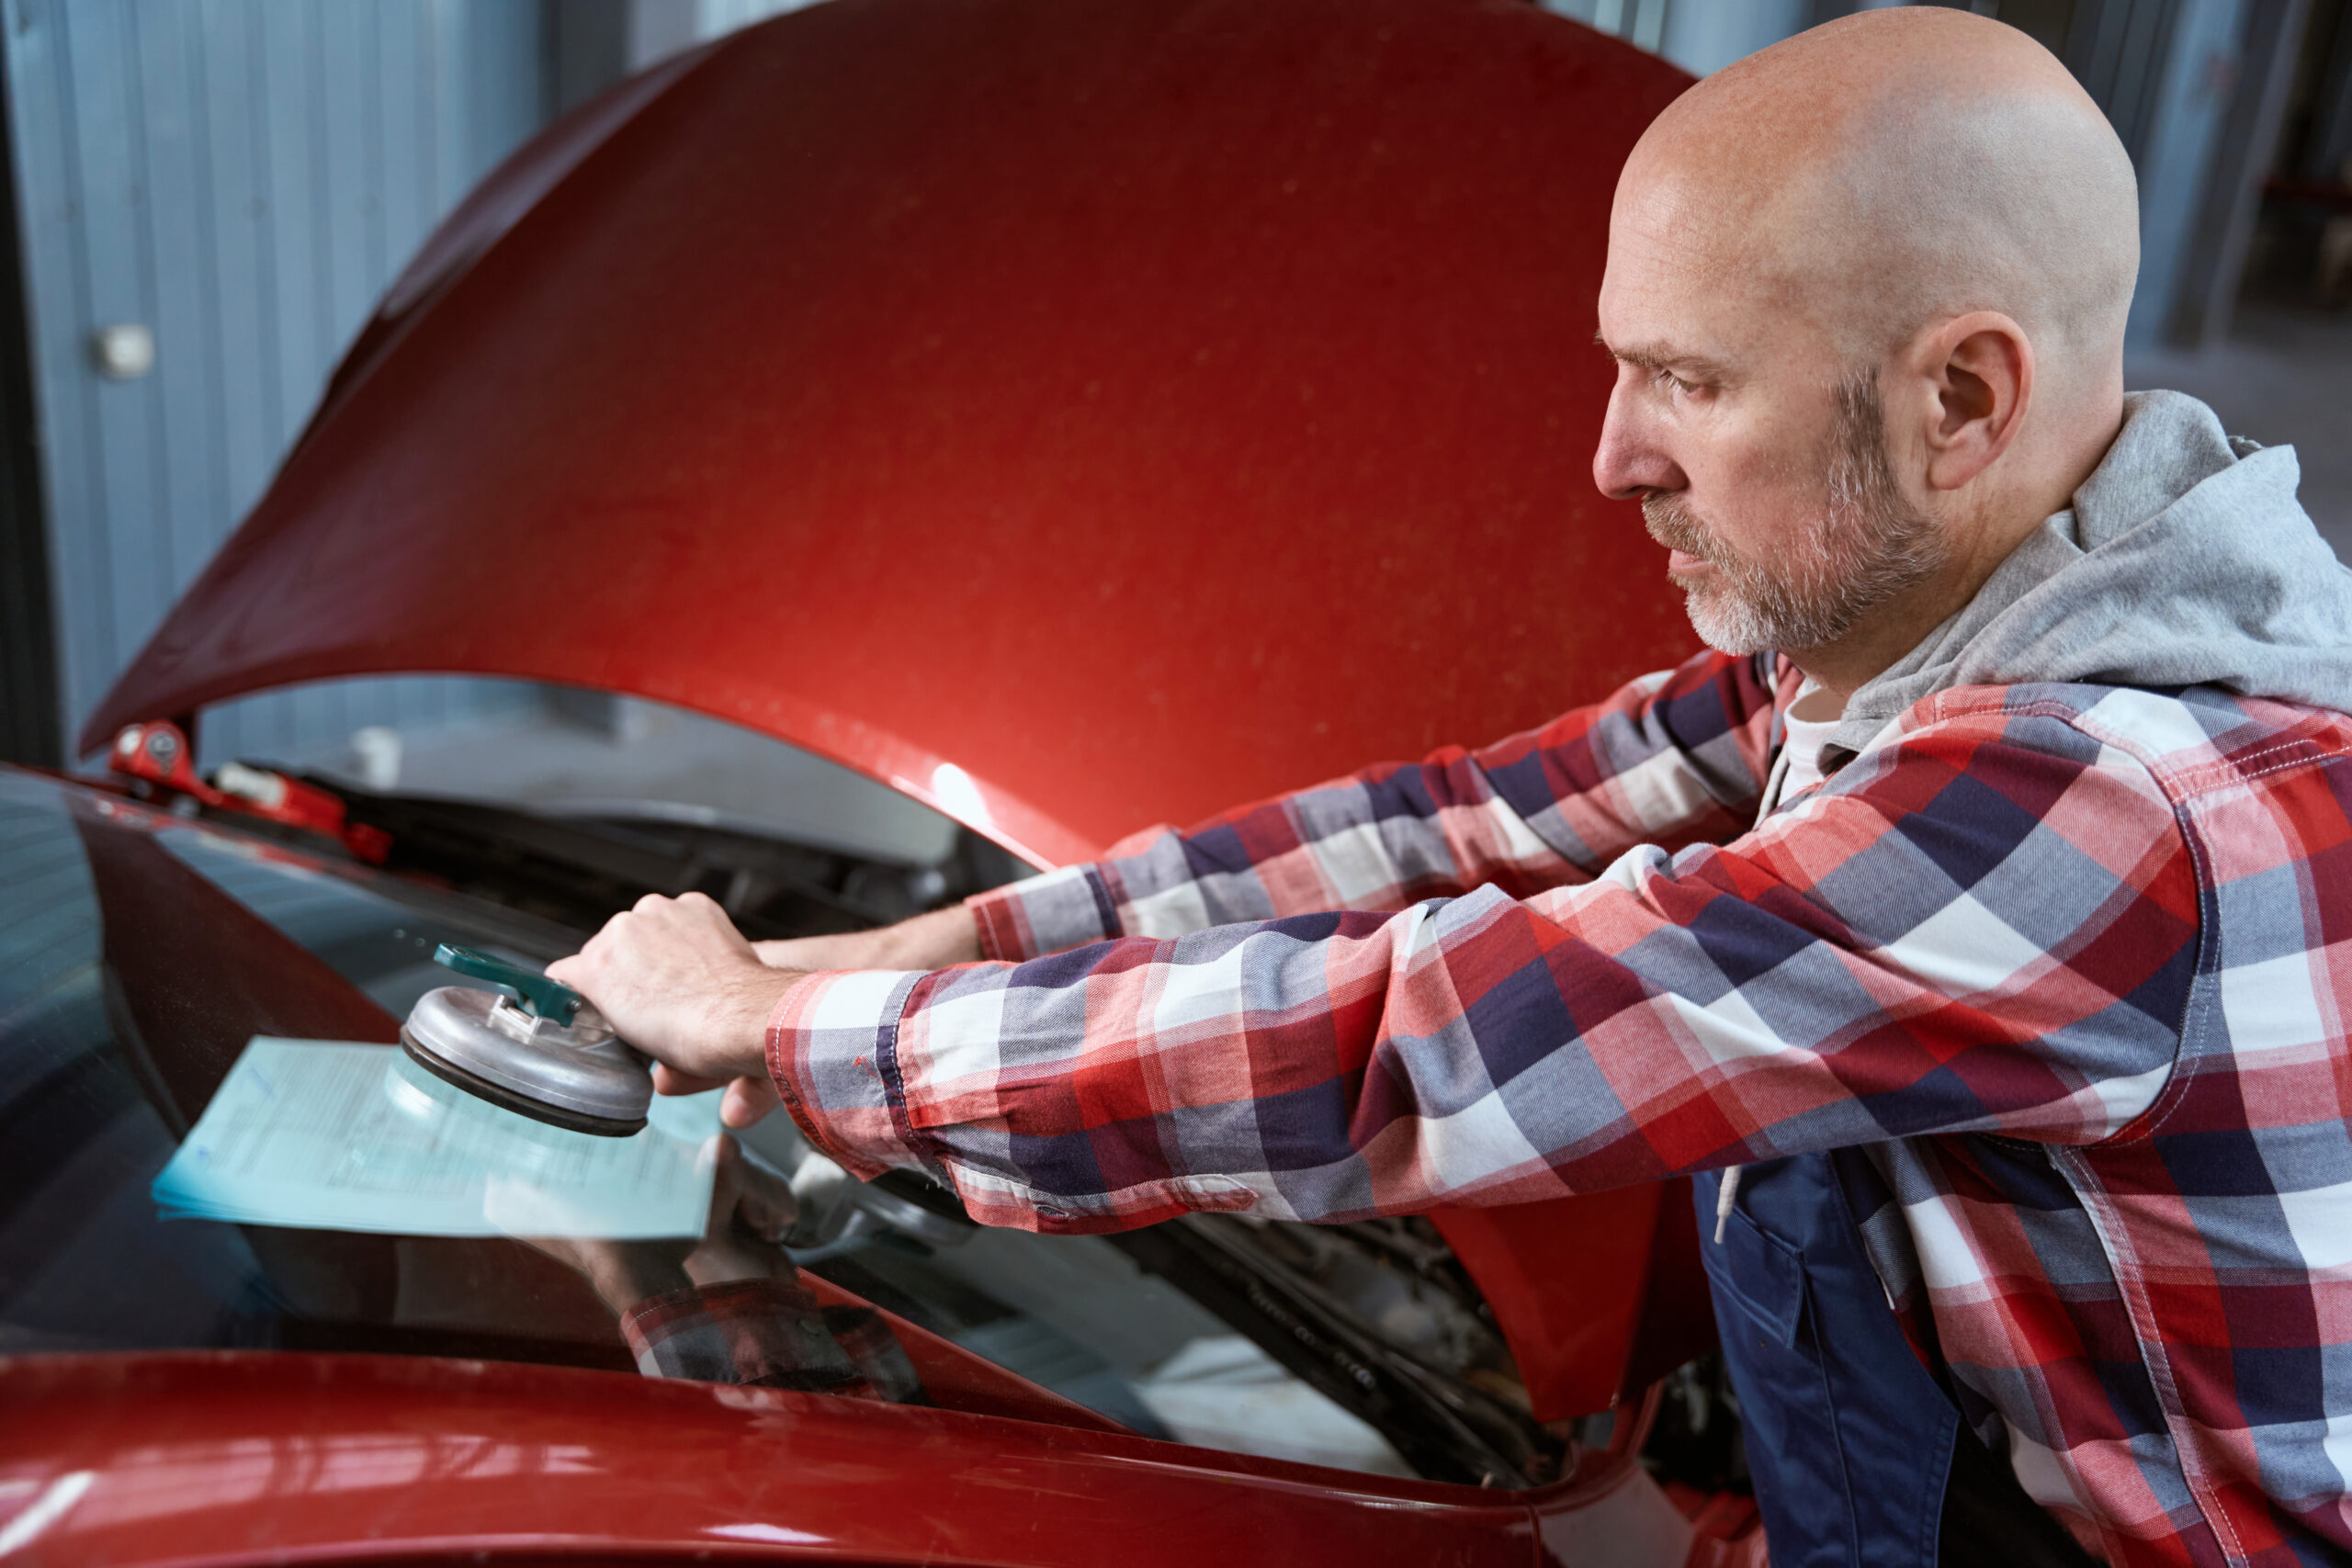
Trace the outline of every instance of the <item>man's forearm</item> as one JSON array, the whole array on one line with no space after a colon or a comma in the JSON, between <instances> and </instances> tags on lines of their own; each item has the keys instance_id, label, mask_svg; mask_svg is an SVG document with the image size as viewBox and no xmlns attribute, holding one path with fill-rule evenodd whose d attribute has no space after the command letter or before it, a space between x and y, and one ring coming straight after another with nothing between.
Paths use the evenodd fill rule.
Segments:
<instances>
[{"instance_id":1,"label":"man's forearm","mask_svg":"<svg viewBox=\"0 0 2352 1568\"><path fill-rule=\"evenodd\" d=\"M983 955L976 917L968 906L959 905L912 918L878 932L877 953L873 966L889 969L937 969L979 960Z\"/></svg>"},{"instance_id":2,"label":"man's forearm","mask_svg":"<svg viewBox=\"0 0 2352 1568\"><path fill-rule=\"evenodd\" d=\"M985 957L972 907L960 905L919 915L887 927L818 937L764 941L752 944L763 963L776 968L804 972L860 968L938 969Z\"/></svg>"},{"instance_id":3,"label":"man's forearm","mask_svg":"<svg viewBox=\"0 0 2352 1568\"><path fill-rule=\"evenodd\" d=\"M1158 828L1125 840L1097 863L1070 866L975 897L982 956L1015 962L1118 936L1173 937L1217 926L1331 910L1392 912L1425 897L1458 896L1489 884L1517 897L1583 880L1637 842L1679 846L1729 839L1748 827L1760 787L1774 693L1753 660L1704 654L1526 733L1473 751L1449 747L1415 763L1387 764L1232 811L1183 831Z\"/></svg>"}]
</instances>

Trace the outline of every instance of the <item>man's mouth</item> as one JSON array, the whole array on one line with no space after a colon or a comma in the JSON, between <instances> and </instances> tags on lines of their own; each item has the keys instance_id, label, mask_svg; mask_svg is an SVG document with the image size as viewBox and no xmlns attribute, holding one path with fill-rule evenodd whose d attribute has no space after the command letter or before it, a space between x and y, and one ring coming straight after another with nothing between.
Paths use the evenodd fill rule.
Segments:
<instances>
[{"instance_id":1,"label":"man's mouth","mask_svg":"<svg viewBox=\"0 0 2352 1568\"><path fill-rule=\"evenodd\" d=\"M1714 564L1710 555L1699 553L1710 544L1706 529L1667 496L1645 497L1643 507L1645 528L1655 541L1668 549L1668 576L1677 581L1710 570Z\"/></svg>"}]
</instances>

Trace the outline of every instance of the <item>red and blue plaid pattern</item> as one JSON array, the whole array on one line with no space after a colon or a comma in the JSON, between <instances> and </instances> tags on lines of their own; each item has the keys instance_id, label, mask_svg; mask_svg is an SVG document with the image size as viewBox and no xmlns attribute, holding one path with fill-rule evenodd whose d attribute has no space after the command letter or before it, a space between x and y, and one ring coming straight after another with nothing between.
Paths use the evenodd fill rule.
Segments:
<instances>
[{"instance_id":1,"label":"red and blue plaid pattern","mask_svg":"<svg viewBox=\"0 0 2352 1568\"><path fill-rule=\"evenodd\" d=\"M644 1375L783 1388L902 1403L922 1403L922 1387L910 1359L882 1315L871 1307L821 1307L797 1280L761 1278L675 1290L640 1301L619 1318L624 1339Z\"/></svg>"},{"instance_id":2,"label":"red and blue plaid pattern","mask_svg":"<svg viewBox=\"0 0 2352 1568\"><path fill-rule=\"evenodd\" d=\"M2118 1562L2340 1561L2352 1541L2352 1129L2345 1007L2352 944L2352 716L2219 694L2064 684L1961 689L1919 704L1837 774L1752 826L1791 672L1710 654L1526 737L1321 786L984 897L975 905L996 961L929 975L827 974L788 993L769 1030L771 1070L809 1136L861 1174L922 1163L952 1179L979 1219L1046 1230L1117 1229L1204 1207L1319 1221L1525 1200L1839 1145L1871 1149L1894 1199L1868 1227L1897 1299L1920 1299L1969 1416L2084 1542Z\"/></svg>"},{"instance_id":3,"label":"red and blue plaid pattern","mask_svg":"<svg viewBox=\"0 0 2352 1568\"><path fill-rule=\"evenodd\" d=\"M806 1290L796 1282L769 1279L752 1279L710 1286L684 1288L640 1301L619 1319L623 1336L643 1375L768 1386L873 1397L873 1390L843 1348L826 1330L821 1309Z\"/></svg>"}]
</instances>

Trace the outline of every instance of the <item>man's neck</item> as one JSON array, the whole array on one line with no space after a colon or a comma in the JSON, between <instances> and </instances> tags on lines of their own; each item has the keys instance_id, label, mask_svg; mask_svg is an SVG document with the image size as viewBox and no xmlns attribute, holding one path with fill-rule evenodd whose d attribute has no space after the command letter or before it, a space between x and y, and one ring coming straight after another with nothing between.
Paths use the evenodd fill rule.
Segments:
<instances>
[{"instance_id":1,"label":"man's neck","mask_svg":"<svg viewBox=\"0 0 2352 1568\"><path fill-rule=\"evenodd\" d=\"M2038 472L2038 478L2012 481L2005 492L1990 479L1973 503L1959 492L1945 499L1944 536L1955 547L1941 570L1871 610L1852 630L1834 643L1808 650L1782 650L1798 667L1843 704L1859 689L1882 674L1974 598L1996 570L2051 516L2072 504L2075 493L2104 460L2123 426L2120 353L2092 400L2101 408L2087 430L2064 439L2064 456L2039 461L2020 450L2012 462Z\"/></svg>"},{"instance_id":2,"label":"man's neck","mask_svg":"<svg viewBox=\"0 0 2352 1568\"><path fill-rule=\"evenodd\" d=\"M1871 609L1845 637L1817 649L1784 651L1798 667L1842 703L1911 651L1937 627L1967 605L2006 560L2058 507L2043 507L2041 498L2002 518L1952 527L1946 537L1964 541L1939 570Z\"/></svg>"},{"instance_id":3,"label":"man's neck","mask_svg":"<svg viewBox=\"0 0 2352 1568\"><path fill-rule=\"evenodd\" d=\"M1899 661L1940 625L1969 604L1993 574L2041 521L2038 515L2030 525L2002 531L1997 554L1988 551L1948 563L1944 570L1872 608L1847 636L1823 647L1787 654L1799 668L1844 705L1855 692Z\"/></svg>"},{"instance_id":4,"label":"man's neck","mask_svg":"<svg viewBox=\"0 0 2352 1568\"><path fill-rule=\"evenodd\" d=\"M1860 626L1838 642L1809 650L1785 650L1792 662L1842 706L1860 689L1909 653L1930 632L1972 598L1981 581L1941 608L1945 594L1925 603L1905 603L1912 597L1904 594L1870 613Z\"/></svg>"}]
</instances>

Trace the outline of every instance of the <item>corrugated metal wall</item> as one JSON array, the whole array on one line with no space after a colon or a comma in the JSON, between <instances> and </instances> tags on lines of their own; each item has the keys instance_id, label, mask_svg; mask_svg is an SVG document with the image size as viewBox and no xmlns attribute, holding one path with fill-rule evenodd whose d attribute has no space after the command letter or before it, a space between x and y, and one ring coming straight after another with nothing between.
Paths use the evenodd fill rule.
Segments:
<instances>
[{"instance_id":1,"label":"corrugated metal wall","mask_svg":"<svg viewBox=\"0 0 2352 1568\"><path fill-rule=\"evenodd\" d=\"M67 735L256 497L311 409L333 364L405 258L469 186L540 123L547 99L538 0L5 0L6 55L45 475ZM276 694L216 709L207 719L206 755L294 756L334 743L365 723L428 724L461 712L529 698L521 689L487 682L374 680ZM93 334L122 322L148 328L155 346L152 372L113 381L98 373Z\"/></svg>"}]
</instances>

